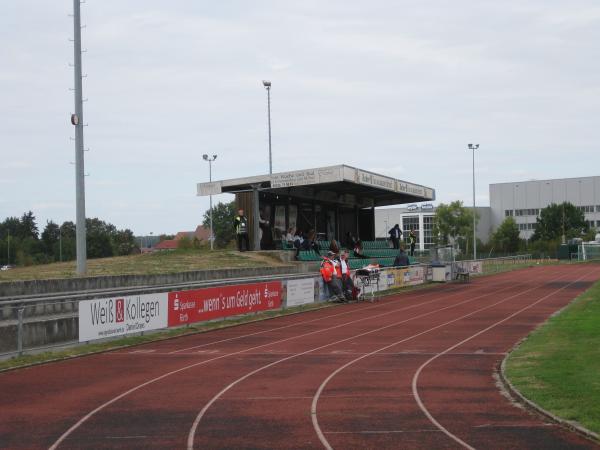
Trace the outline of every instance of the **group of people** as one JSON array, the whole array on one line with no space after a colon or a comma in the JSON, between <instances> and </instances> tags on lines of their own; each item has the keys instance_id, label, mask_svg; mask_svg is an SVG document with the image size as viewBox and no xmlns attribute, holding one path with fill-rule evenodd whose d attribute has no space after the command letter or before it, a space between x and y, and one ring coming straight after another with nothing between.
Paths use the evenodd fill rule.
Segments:
<instances>
[{"instance_id":1,"label":"group of people","mask_svg":"<svg viewBox=\"0 0 600 450\"><path fill-rule=\"evenodd\" d=\"M388 233L392 242L394 249L400 249L400 238L402 237L403 233L399 226L399 224L395 224L389 231ZM410 246L410 256L414 256L414 254L417 238L414 229L410 229L408 238L408 242Z\"/></svg>"},{"instance_id":2,"label":"group of people","mask_svg":"<svg viewBox=\"0 0 600 450\"><path fill-rule=\"evenodd\" d=\"M332 240L327 255L323 257L323 261L321 262L320 271L324 282L327 286L331 295L331 300L349 301L357 297L359 290L354 285L351 275L350 266L348 260L348 252L340 249L339 245L336 240Z\"/></svg>"}]
</instances>

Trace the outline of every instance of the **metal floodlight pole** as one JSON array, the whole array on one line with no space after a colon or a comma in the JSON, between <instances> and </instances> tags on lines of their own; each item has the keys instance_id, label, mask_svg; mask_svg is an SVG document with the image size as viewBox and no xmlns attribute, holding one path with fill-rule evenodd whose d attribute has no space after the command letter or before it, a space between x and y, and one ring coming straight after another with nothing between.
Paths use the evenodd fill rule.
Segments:
<instances>
[{"instance_id":1,"label":"metal floodlight pole","mask_svg":"<svg viewBox=\"0 0 600 450\"><path fill-rule=\"evenodd\" d=\"M213 221L213 214L212 197L212 193L209 197L210 205L209 213L210 221L210 246L211 250L214 250L214 244ZM212 183L212 162L216 160L217 156L218 155L214 154L211 159L207 154L203 154L203 159L209 163L209 182Z\"/></svg>"},{"instance_id":2,"label":"metal floodlight pole","mask_svg":"<svg viewBox=\"0 0 600 450\"><path fill-rule=\"evenodd\" d=\"M263 84L267 91L268 109L268 128L269 150L269 174L272 174L272 158L271 135L271 117L270 96L271 82L263 79Z\"/></svg>"},{"instance_id":3,"label":"metal floodlight pole","mask_svg":"<svg viewBox=\"0 0 600 450\"><path fill-rule=\"evenodd\" d=\"M475 195L475 165L474 160L475 154L475 150L479 148L479 144L468 144L468 148L472 150L472 179L473 201L473 259L475 260L477 259L476 254L476 213L475 206L476 208Z\"/></svg>"},{"instance_id":4,"label":"metal floodlight pole","mask_svg":"<svg viewBox=\"0 0 600 450\"><path fill-rule=\"evenodd\" d=\"M74 36L74 64L75 114L71 117L71 121L75 128L75 155L76 189L76 237L77 271L77 275L84 275L87 270L86 227L85 202L84 146L83 131L83 110L82 87L82 66L81 33L80 0L73 0Z\"/></svg>"}]
</instances>

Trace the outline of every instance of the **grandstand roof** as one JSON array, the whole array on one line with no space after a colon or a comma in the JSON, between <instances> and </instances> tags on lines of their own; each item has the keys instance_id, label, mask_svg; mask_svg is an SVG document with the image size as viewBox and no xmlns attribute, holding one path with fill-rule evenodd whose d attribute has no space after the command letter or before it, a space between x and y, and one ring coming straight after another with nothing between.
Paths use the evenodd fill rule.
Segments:
<instances>
[{"instance_id":1,"label":"grandstand roof","mask_svg":"<svg viewBox=\"0 0 600 450\"><path fill-rule=\"evenodd\" d=\"M197 196L205 196L226 193L246 192L252 190L253 186L259 186L261 192L268 192L272 194L314 199L363 207L382 206L435 200L435 190L431 188L348 166L343 165L325 167L224 180L207 183L197 183Z\"/></svg>"}]
</instances>

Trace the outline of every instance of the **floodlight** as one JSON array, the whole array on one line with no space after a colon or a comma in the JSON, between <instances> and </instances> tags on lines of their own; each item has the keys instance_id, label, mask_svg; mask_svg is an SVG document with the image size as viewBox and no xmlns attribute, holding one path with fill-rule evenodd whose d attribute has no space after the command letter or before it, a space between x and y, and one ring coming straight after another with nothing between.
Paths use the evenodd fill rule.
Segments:
<instances>
[{"instance_id":1,"label":"floodlight","mask_svg":"<svg viewBox=\"0 0 600 450\"><path fill-rule=\"evenodd\" d=\"M204 160L208 160L208 155L206 154L204 154L203 157Z\"/></svg>"},{"instance_id":2,"label":"floodlight","mask_svg":"<svg viewBox=\"0 0 600 450\"><path fill-rule=\"evenodd\" d=\"M269 88L271 87L271 81L265 80L262 81L262 82L264 86L264 87Z\"/></svg>"}]
</instances>

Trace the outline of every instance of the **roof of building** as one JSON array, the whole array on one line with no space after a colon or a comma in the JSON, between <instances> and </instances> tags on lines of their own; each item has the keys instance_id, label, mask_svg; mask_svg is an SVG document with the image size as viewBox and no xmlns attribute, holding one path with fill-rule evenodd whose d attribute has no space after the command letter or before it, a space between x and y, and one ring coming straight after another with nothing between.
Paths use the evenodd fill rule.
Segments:
<instances>
[{"instance_id":1,"label":"roof of building","mask_svg":"<svg viewBox=\"0 0 600 450\"><path fill-rule=\"evenodd\" d=\"M156 250L171 250L176 249L178 248L178 244L177 240L173 239L174 240L165 240L160 242L153 247Z\"/></svg>"},{"instance_id":2,"label":"roof of building","mask_svg":"<svg viewBox=\"0 0 600 450\"><path fill-rule=\"evenodd\" d=\"M361 207L380 206L435 200L435 190L431 188L348 166L344 165L338 165L311 169L284 172L204 183L197 183L197 195L201 196L252 191L253 187L257 187L263 192L269 192L274 194L317 199Z\"/></svg>"}]
</instances>

